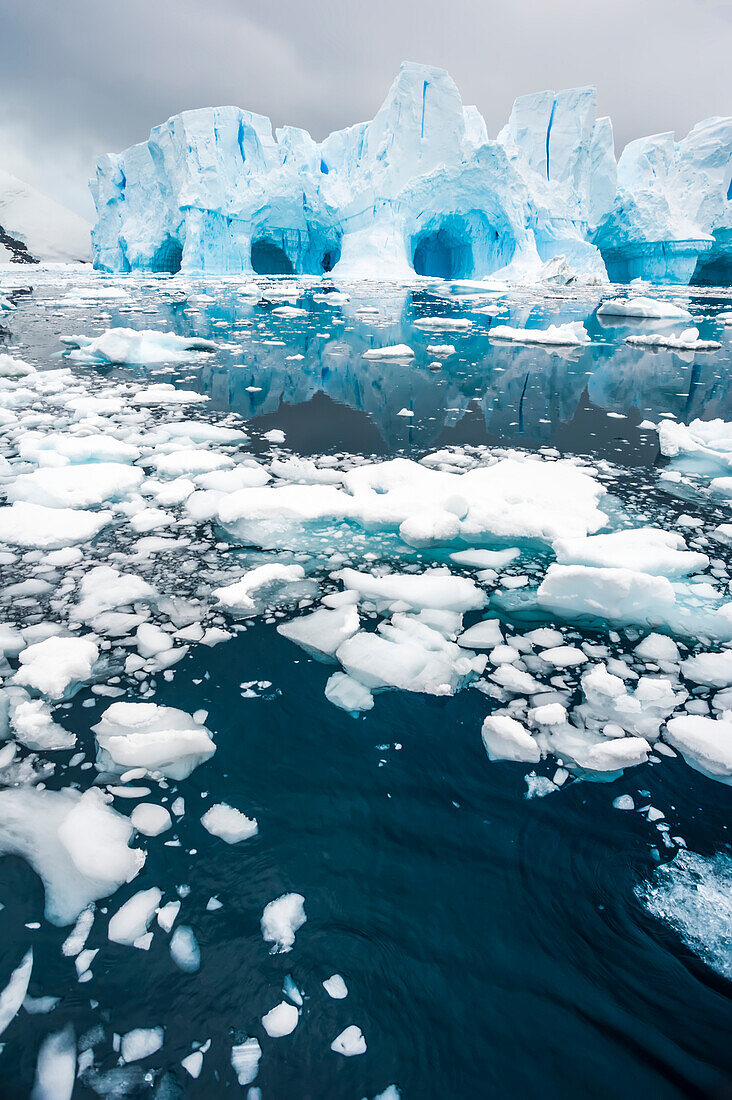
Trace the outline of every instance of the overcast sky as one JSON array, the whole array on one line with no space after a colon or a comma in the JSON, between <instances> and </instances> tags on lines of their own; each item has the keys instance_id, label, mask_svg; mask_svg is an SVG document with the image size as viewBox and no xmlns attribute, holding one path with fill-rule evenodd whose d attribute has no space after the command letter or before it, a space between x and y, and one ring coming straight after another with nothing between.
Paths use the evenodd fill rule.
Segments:
<instances>
[{"instance_id":1,"label":"overcast sky","mask_svg":"<svg viewBox=\"0 0 732 1100\"><path fill-rule=\"evenodd\" d=\"M696 121L714 114L732 114L732 82L728 76L732 46L732 2L726 0L375 0L124 0L0 0L0 164L91 218L94 211L85 186L97 155L144 139L152 126L183 109L229 103L270 115L275 125L286 123L305 127L319 140L331 130L374 116L402 59L447 67L467 103L476 103L494 137L507 118L514 97L528 92L591 83L598 86L600 112L613 118L617 153L633 137L673 129L680 138Z\"/></svg>"}]
</instances>

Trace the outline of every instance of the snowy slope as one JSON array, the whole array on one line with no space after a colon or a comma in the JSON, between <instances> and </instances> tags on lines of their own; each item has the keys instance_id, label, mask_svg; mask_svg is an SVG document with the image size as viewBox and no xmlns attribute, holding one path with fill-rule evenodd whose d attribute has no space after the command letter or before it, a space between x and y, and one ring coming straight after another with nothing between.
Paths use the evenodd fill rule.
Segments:
<instances>
[{"instance_id":1,"label":"snowy slope","mask_svg":"<svg viewBox=\"0 0 732 1100\"><path fill-rule=\"evenodd\" d=\"M90 227L84 219L11 174L0 169L0 263L11 262L55 261L60 262L87 261L91 258Z\"/></svg>"}]
</instances>

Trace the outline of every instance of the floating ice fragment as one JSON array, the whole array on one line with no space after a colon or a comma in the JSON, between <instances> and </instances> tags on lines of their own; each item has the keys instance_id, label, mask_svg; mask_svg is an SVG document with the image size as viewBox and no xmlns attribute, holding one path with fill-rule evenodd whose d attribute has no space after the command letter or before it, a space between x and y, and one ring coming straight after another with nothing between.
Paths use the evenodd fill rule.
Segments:
<instances>
[{"instance_id":1,"label":"floating ice fragment","mask_svg":"<svg viewBox=\"0 0 732 1100\"><path fill-rule=\"evenodd\" d=\"M202 817L200 822L209 833L222 839L229 844L236 844L257 834L258 828L256 820L247 817L237 809L224 803L219 803L210 807Z\"/></svg>"},{"instance_id":2,"label":"floating ice fragment","mask_svg":"<svg viewBox=\"0 0 732 1100\"><path fill-rule=\"evenodd\" d=\"M111 941L127 946L133 946L137 940L145 934L160 903L163 894L158 888L154 887L135 894L126 902L119 909L110 919L108 929L108 937Z\"/></svg>"},{"instance_id":3,"label":"floating ice fragment","mask_svg":"<svg viewBox=\"0 0 732 1100\"><path fill-rule=\"evenodd\" d=\"M0 854L15 854L26 859L43 880L46 898L45 915L52 924L61 925L72 923L89 903L112 894L118 887L134 878L145 861L144 853L128 846L134 832L128 819L109 807L98 790L92 788L81 795L75 790L53 791L38 789L9 789L0 791Z\"/></svg>"},{"instance_id":4,"label":"floating ice fragment","mask_svg":"<svg viewBox=\"0 0 732 1100\"><path fill-rule=\"evenodd\" d=\"M347 712L356 713L372 709L374 705L374 698L372 692L360 682L346 673L336 672L329 679L326 684L325 691L326 698L334 705Z\"/></svg>"},{"instance_id":5,"label":"floating ice fragment","mask_svg":"<svg viewBox=\"0 0 732 1100\"><path fill-rule=\"evenodd\" d=\"M597 311L597 316L611 316L637 318L688 321L692 319L689 311L670 302L662 300L639 296L639 297L608 299L602 302Z\"/></svg>"},{"instance_id":6,"label":"floating ice fragment","mask_svg":"<svg viewBox=\"0 0 732 1100\"><path fill-rule=\"evenodd\" d=\"M351 604L333 610L319 609L308 615L298 617L277 627L278 633L296 643L317 660L329 663L335 661L335 653L342 642L356 634L359 628L360 622L357 608Z\"/></svg>"},{"instance_id":7,"label":"floating ice fragment","mask_svg":"<svg viewBox=\"0 0 732 1100\"><path fill-rule=\"evenodd\" d=\"M192 929L186 925L180 925L172 935L169 947L172 960L181 970L187 973L196 972L200 967L201 954L198 942Z\"/></svg>"},{"instance_id":8,"label":"floating ice fragment","mask_svg":"<svg viewBox=\"0 0 732 1100\"><path fill-rule=\"evenodd\" d=\"M20 668L13 678L15 683L31 688L54 700L60 700L73 694L73 690L89 679L99 655L97 644L87 638L53 636L29 646L19 655Z\"/></svg>"},{"instance_id":9,"label":"floating ice fragment","mask_svg":"<svg viewBox=\"0 0 732 1100\"><path fill-rule=\"evenodd\" d=\"M168 830L172 823L170 814L165 807L151 803L143 802L135 806L131 814L130 820L136 830L146 836L154 837Z\"/></svg>"},{"instance_id":10,"label":"floating ice fragment","mask_svg":"<svg viewBox=\"0 0 732 1100\"><path fill-rule=\"evenodd\" d=\"M634 346L668 348L684 351L713 351L721 349L721 342L699 339L699 328L691 327L684 330L677 336L670 333L665 334L659 333L644 335L632 335L625 338L625 342Z\"/></svg>"},{"instance_id":11,"label":"floating ice fragment","mask_svg":"<svg viewBox=\"0 0 732 1100\"><path fill-rule=\"evenodd\" d=\"M340 974L333 974L331 977L323 981L323 986L328 995L334 999L343 999L347 997L348 991L346 984L343 978Z\"/></svg>"},{"instance_id":12,"label":"floating ice fragment","mask_svg":"<svg viewBox=\"0 0 732 1100\"><path fill-rule=\"evenodd\" d=\"M537 329L515 328L505 325L491 327L489 334L491 340L564 347L569 346L582 346L590 343L590 338L581 322L572 322L561 325L551 325L544 329Z\"/></svg>"},{"instance_id":13,"label":"floating ice fragment","mask_svg":"<svg viewBox=\"0 0 732 1100\"><path fill-rule=\"evenodd\" d=\"M31 947L26 953L20 963L11 973L9 981L0 994L0 1034L2 1034L18 1012L26 995L33 965L33 952Z\"/></svg>"},{"instance_id":14,"label":"floating ice fragment","mask_svg":"<svg viewBox=\"0 0 732 1100\"><path fill-rule=\"evenodd\" d=\"M180 780L186 778L194 769L213 755L216 749L208 730L184 711L151 703L135 703L119 702L111 705L103 714L100 721L93 727L98 745L97 764L100 769L119 773L131 767L143 767L149 772L158 772L170 778Z\"/></svg>"},{"instance_id":15,"label":"floating ice fragment","mask_svg":"<svg viewBox=\"0 0 732 1100\"><path fill-rule=\"evenodd\" d=\"M0 508L0 542L32 549L52 550L90 541L113 519L110 511L88 511L80 509L55 508L22 501L17 501L9 506Z\"/></svg>"},{"instance_id":16,"label":"floating ice fragment","mask_svg":"<svg viewBox=\"0 0 732 1100\"><path fill-rule=\"evenodd\" d=\"M409 360L414 358L414 352L412 348L405 344L394 345L369 349L363 353L363 358L370 360Z\"/></svg>"},{"instance_id":17,"label":"floating ice fragment","mask_svg":"<svg viewBox=\"0 0 732 1100\"><path fill-rule=\"evenodd\" d=\"M355 1025L350 1025L341 1032L334 1040L331 1044L331 1049L335 1052L347 1057L359 1055L365 1053L367 1049L367 1045L364 1037L359 1027Z\"/></svg>"},{"instance_id":18,"label":"floating ice fragment","mask_svg":"<svg viewBox=\"0 0 732 1100\"><path fill-rule=\"evenodd\" d=\"M290 952L295 941L295 933L306 921L304 906L304 897L296 893L287 893L266 904L261 919L261 927L264 940L273 944L270 954Z\"/></svg>"},{"instance_id":19,"label":"floating ice fragment","mask_svg":"<svg viewBox=\"0 0 732 1100\"><path fill-rule=\"evenodd\" d=\"M727 716L717 719L698 715L688 714L668 720L664 736L666 741L679 751L690 766L710 778L726 784L732 784L732 721Z\"/></svg>"},{"instance_id":20,"label":"floating ice fragment","mask_svg":"<svg viewBox=\"0 0 732 1100\"><path fill-rule=\"evenodd\" d=\"M257 1038L248 1038L243 1043L232 1046L231 1057L231 1063L240 1086L245 1087L256 1079L261 1053L261 1048Z\"/></svg>"},{"instance_id":21,"label":"floating ice fragment","mask_svg":"<svg viewBox=\"0 0 732 1100\"><path fill-rule=\"evenodd\" d=\"M267 1033L271 1037L283 1037L290 1034L298 1024L299 1016L298 1009L288 1002L282 1001L262 1017L261 1023Z\"/></svg>"},{"instance_id":22,"label":"floating ice fragment","mask_svg":"<svg viewBox=\"0 0 732 1100\"><path fill-rule=\"evenodd\" d=\"M125 1063L137 1061L150 1056L155 1053L163 1046L164 1034L162 1026L152 1028L140 1028L134 1029L122 1036L121 1045L121 1057Z\"/></svg>"},{"instance_id":23,"label":"floating ice fragment","mask_svg":"<svg viewBox=\"0 0 732 1100\"><path fill-rule=\"evenodd\" d=\"M184 337L155 330L137 330L125 328L110 328L97 337L75 336L64 338L62 342L72 349L69 353L69 357L85 363L137 364L149 366L161 363L184 362L191 358L191 353L216 351L216 343L197 337Z\"/></svg>"},{"instance_id":24,"label":"floating ice fragment","mask_svg":"<svg viewBox=\"0 0 732 1100\"><path fill-rule=\"evenodd\" d=\"M490 715L483 721L482 734L483 742L489 759L493 761L505 760L536 763L541 759L541 752L531 733L518 721L508 715Z\"/></svg>"},{"instance_id":25,"label":"floating ice fragment","mask_svg":"<svg viewBox=\"0 0 732 1100\"><path fill-rule=\"evenodd\" d=\"M50 1034L43 1041L38 1053L34 1083L29 1100L71 1100L74 1088L76 1072L76 1040L73 1024L68 1024L65 1028Z\"/></svg>"}]
</instances>

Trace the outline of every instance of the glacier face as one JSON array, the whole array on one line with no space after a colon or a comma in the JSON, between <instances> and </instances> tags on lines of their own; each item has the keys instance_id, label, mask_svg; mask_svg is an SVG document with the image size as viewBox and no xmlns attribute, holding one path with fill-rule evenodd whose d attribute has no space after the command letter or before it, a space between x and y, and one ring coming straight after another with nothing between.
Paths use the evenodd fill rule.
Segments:
<instances>
[{"instance_id":1,"label":"glacier face","mask_svg":"<svg viewBox=\"0 0 732 1100\"><path fill-rule=\"evenodd\" d=\"M597 117L597 93L593 87L536 93L516 99L509 121L494 141L488 138L485 122L475 107L464 107L457 88L445 70L404 62L375 119L333 133L317 144L305 130L285 126L273 133L269 118L229 106L184 112L152 130L148 141L99 159L92 187L98 218L92 237L95 266L113 272L137 270L219 274L319 274L333 270L339 277L408 279L414 276L536 278L543 265L561 256L580 277L596 281L648 278L658 282L732 282L732 118L702 121L678 144L669 133L631 142L616 163L611 120Z\"/></svg>"}]
</instances>

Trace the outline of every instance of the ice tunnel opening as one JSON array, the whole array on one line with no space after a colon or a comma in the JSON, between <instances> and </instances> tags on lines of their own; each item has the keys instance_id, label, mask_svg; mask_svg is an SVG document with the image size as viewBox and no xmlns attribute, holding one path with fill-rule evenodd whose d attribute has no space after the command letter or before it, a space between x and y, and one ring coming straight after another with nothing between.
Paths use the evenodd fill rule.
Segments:
<instances>
[{"instance_id":1,"label":"ice tunnel opening","mask_svg":"<svg viewBox=\"0 0 732 1100\"><path fill-rule=\"evenodd\" d=\"M155 252L150 263L150 270L159 273L177 274L181 269L183 254L181 243L168 235Z\"/></svg>"},{"instance_id":2,"label":"ice tunnel opening","mask_svg":"<svg viewBox=\"0 0 732 1100\"><path fill-rule=\"evenodd\" d=\"M474 263L472 243L470 237L465 231L445 226L433 230L428 230L416 236L412 241L413 270L419 275L448 279L466 277L473 273Z\"/></svg>"},{"instance_id":3,"label":"ice tunnel opening","mask_svg":"<svg viewBox=\"0 0 732 1100\"><path fill-rule=\"evenodd\" d=\"M251 263L256 274L263 275L294 275L294 268L292 262L283 249L267 238L259 238L252 243L251 252Z\"/></svg>"}]
</instances>

